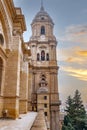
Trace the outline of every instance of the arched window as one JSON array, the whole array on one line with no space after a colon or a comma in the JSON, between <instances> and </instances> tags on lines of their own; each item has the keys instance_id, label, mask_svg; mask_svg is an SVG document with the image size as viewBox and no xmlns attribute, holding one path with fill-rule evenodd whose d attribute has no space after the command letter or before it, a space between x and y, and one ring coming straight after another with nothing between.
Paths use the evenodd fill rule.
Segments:
<instances>
[{"instance_id":1,"label":"arched window","mask_svg":"<svg viewBox=\"0 0 87 130\"><path fill-rule=\"evenodd\" d=\"M42 76L42 80L44 80L45 82L46 77L44 76Z\"/></svg>"},{"instance_id":2,"label":"arched window","mask_svg":"<svg viewBox=\"0 0 87 130\"><path fill-rule=\"evenodd\" d=\"M47 78L46 77L43 73L42 76L41 77Z\"/></svg>"},{"instance_id":3,"label":"arched window","mask_svg":"<svg viewBox=\"0 0 87 130\"><path fill-rule=\"evenodd\" d=\"M4 43L4 39L2 34L0 32L0 44L3 45Z\"/></svg>"},{"instance_id":4,"label":"arched window","mask_svg":"<svg viewBox=\"0 0 87 130\"><path fill-rule=\"evenodd\" d=\"M2 79L2 75L3 65L3 61L0 56L0 92L1 94L1 89Z\"/></svg>"},{"instance_id":5,"label":"arched window","mask_svg":"<svg viewBox=\"0 0 87 130\"><path fill-rule=\"evenodd\" d=\"M46 60L49 61L49 54L47 52L46 56Z\"/></svg>"},{"instance_id":6,"label":"arched window","mask_svg":"<svg viewBox=\"0 0 87 130\"><path fill-rule=\"evenodd\" d=\"M40 55L41 54L37 53L37 58L38 62L40 59Z\"/></svg>"},{"instance_id":7,"label":"arched window","mask_svg":"<svg viewBox=\"0 0 87 130\"><path fill-rule=\"evenodd\" d=\"M45 27L43 25L41 28L41 35L45 35Z\"/></svg>"},{"instance_id":8,"label":"arched window","mask_svg":"<svg viewBox=\"0 0 87 130\"><path fill-rule=\"evenodd\" d=\"M41 52L41 60L44 61L45 59L45 53L43 49Z\"/></svg>"}]
</instances>

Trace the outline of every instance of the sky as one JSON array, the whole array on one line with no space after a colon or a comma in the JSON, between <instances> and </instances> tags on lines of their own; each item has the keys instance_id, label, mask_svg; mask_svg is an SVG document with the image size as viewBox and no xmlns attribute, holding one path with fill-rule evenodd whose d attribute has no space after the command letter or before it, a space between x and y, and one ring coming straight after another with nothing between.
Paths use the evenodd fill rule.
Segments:
<instances>
[{"instance_id":1,"label":"sky","mask_svg":"<svg viewBox=\"0 0 87 130\"><path fill-rule=\"evenodd\" d=\"M60 100L62 101L62 105L63 105L69 95L73 95L76 89L78 89L80 92L84 103L87 103L87 0L43 0L43 4L45 9L51 17L53 20L55 24L54 29L54 34L56 37L58 42L57 49L57 58L59 69L58 80L59 90ZM24 34L24 40L28 42L31 35L31 25L30 25L33 19L36 14L40 9L41 5L41 0L13 0L15 4L16 7L21 7L22 9L22 11L25 16L27 30Z\"/></svg>"}]
</instances>

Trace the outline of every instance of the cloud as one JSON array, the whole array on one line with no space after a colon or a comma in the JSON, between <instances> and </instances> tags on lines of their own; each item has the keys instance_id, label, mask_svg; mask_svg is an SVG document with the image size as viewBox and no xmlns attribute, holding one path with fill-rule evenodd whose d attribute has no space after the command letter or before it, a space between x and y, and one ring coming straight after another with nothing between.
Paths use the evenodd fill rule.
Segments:
<instances>
[{"instance_id":1,"label":"cloud","mask_svg":"<svg viewBox=\"0 0 87 130\"><path fill-rule=\"evenodd\" d=\"M64 48L60 49L62 48L57 48L57 57L58 61L65 61L67 56L67 52Z\"/></svg>"},{"instance_id":2,"label":"cloud","mask_svg":"<svg viewBox=\"0 0 87 130\"><path fill-rule=\"evenodd\" d=\"M73 34L74 35L78 35L76 36L81 35L83 35L87 33L87 25L73 25L66 28L66 33Z\"/></svg>"},{"instance_id":3,"label":"cloud","mask_svg":"<svg viewBox=\"0 0 87 130\"><path fill-rule=\"evenodd\" d=\"M70 56L73 56L75 52L74 53L74 48L57 48L57 53L58 61L68 61L66 60L70 57L70 59L72 58Z\"/></svg>"},{"instance_id":4,"label":"cloud","mask_svg":"<svg viewBox=\"0 0 87 130\"><path fill-rule=\"evenodd\" d=\"M84 51L79 51L78 50L77 55L84 57L87 57L87 50L82 50Z\"/></svg>"},{"instance_id":5,"label":"cloud","mask_svg":"<svg viewBox=\"0 0 87 130\"><path fill-rule=\"evenodd\" d=\"M87 65L87 50L85 50L77 46L76 46L72 48L58 48L57 53L58 57L58 61L62 61L68 63L74 63L82 65L82 64L86 65L85 64Z\"/></svg>"},{"instance_id":6,"label":"cloud","mask_svg":"<svg viewBox=\"0 0 87 130\"><path fill-rule=\"evenodd\" d=\"M80 80L87 81L87 69L78 69L70 67L61 67L60 69L63 71L67 72L68 75L75 77Z\"/></svg>"},{"instance_id":7,"label":"cloud","mask_svg":"<svg viewBox=\"0 0 87 130\"><path fill-rule=\"evenodd\" d=\"M82 58L76 57L70 57L66 59L66 62L71 62L69 63L74 62L81 64L86 61Z\"/></svg>"},{"instance_id":8,"label":"cloud","mask_svg":"<svg viewBox=\"0 0 87 130\"><path fill-rule=\"evenodd\" d=\"M65 30L64 34L59 38L60 41L67 42L81 43L86 43L87 45L87 25L70 25L72 26L68 26Z\"/></svg>"},{"instance_id":9,"label":"cloud","mask_svg":"<svg viewBox=\"0 0 87 130\"><path fill-rule=\"evenodd\" d=\"M74 62L80 64L87 64L87 51L82 50L78 51L79 50L74 49L73 53L70 57L70 52L66 60L64 61L69 62L71 62L69 63Z\"/></svg>"},{"instance_id":10,"label":"cloud","mask_svg":"<svg viewBox=\"0 0 87 130\"><path fill-rule=\"evenodd\" d=\"M86 24L84 25L73 25L66 27L65 32L64 30L64 34L60 35L62 36L60 37L59 38L60 43L62 43L59 53L58 58L59 56L59 61L62 61L68 63L84 64L87 64L87 49L86 51L87 45L87 26Z\"/></svg>"}]
</instances>

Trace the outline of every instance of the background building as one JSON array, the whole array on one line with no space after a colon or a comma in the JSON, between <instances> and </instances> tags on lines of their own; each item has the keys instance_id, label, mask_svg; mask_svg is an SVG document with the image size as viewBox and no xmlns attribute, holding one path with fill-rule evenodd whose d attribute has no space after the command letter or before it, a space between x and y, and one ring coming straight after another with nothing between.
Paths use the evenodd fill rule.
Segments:
<instances>
[{"instance_id":1,"label":"background building","mask_svg":"<svg viewBox=\"0 0 87 130\"><path fill-rule=\"evenodd\" d=\"M30 90L31 100L30 99L29 102L31 106L32 110L38 111L41 109L45 110L44 111L44 113L49 123L50 129L53 130L59 130L59 104L60 106L58 91L58 78L57 80L58 74L58 68L56 54L56 50L57 42L55 37L53 33L53 29L54 25L53 21L46 11L44 9L43 5L42 5L39 12L38 12L33 20L31 25L32 29L32 35L30 39L29 44L31 51L31 64L32 68L30 72L31 77L31 92Z\"/></svg>"},{"instance_id":2,"label":"background building","mask_svg":"<svg viewBox=\"0 0 87 130\"><path fill-rule=\"evenodd\" d=\"M0 0L0 117L2 117L6 118L6 117L14 119L18 118L20 113L21 114L26 113L31 110L33 111L37 111L39 116L40 121L40 117L44 122L44 126L41 126L47 130L47 129L54 130L59 130L59 104L60 106L58 91L58 69L56 55L56 50L57 42L55 37L53 33L53 29L54 25L53 21L46 11L44 9L42 5L40 10L36 15L32 22L31 27L32 25L32 35L29 42L25 43L24 44L23 36L23 32L27 30L26 29L25 19L20 8L15 8L14 5L13 0L3 0L5 1ZM40 110L44 110L41 113ZM40 115L41 115L43 116L41 118ZM47 125L45 125L46 121Z\"/></svg>"}]
</instances>

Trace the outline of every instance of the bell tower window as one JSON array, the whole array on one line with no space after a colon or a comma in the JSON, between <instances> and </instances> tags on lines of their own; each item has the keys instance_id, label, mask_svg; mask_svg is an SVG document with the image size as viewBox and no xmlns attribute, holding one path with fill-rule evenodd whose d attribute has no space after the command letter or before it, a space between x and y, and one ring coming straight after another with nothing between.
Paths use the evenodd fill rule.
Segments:
<instances>
[{"instance_id":1,"label":"bell tower window","mask_svg":"<svg viewBox=\"0 0 87 130\"><path fill-rule=\"evenodd\" d=\"M41 60L44 61L45 59L45 51L43 49L41 52Z\"/></svg>"},{"instance_id":2,"label":"bell tower window","mask_svg":"<svg viewBox=\"0 0 87 130\"><path fill-rule=\"evenodd\" d=\"M40 59L40 55L41 54L37 53L37 61L41 60Z\"/></svg>"},{"instance_id":3,"label":"bell tower window","mask_svg":"<svg viewBox=\"0 0 87 130\"><path fill-rule=\"evenodd\" d=\"M46 56L46 60L49 61L49 54L47 52Z\"/></svg>"},{"instance_id":4,"label":"bell tower window","mask_svg":"<svg viewBox=\"0 0 87 130\"><path fill-rule=\"evenodd\" d=\"M3 61L0 57L0 94L1 92L1 87L2 81L2 77L3 65Z\"/></svg>"},{"instance_id":5,"label":"bell tower window","mask_svg":"<svg viewBox=\"0 0 87 130\"><path fill-rule=\"evenodd\" d=\"M0 44L3 45L4 43L4 39L2 34L0 34Z\"/></svg>"},{"instance_id":6,"label":"bell tower window","mask_svg":"<svg viewBox=\"0 0 87 130\"><path fill-rule=\"evenodd\" d=\"M41 35L45 35L45 27L43 25L41 28Z\"/></svg>"}]
</instances>

